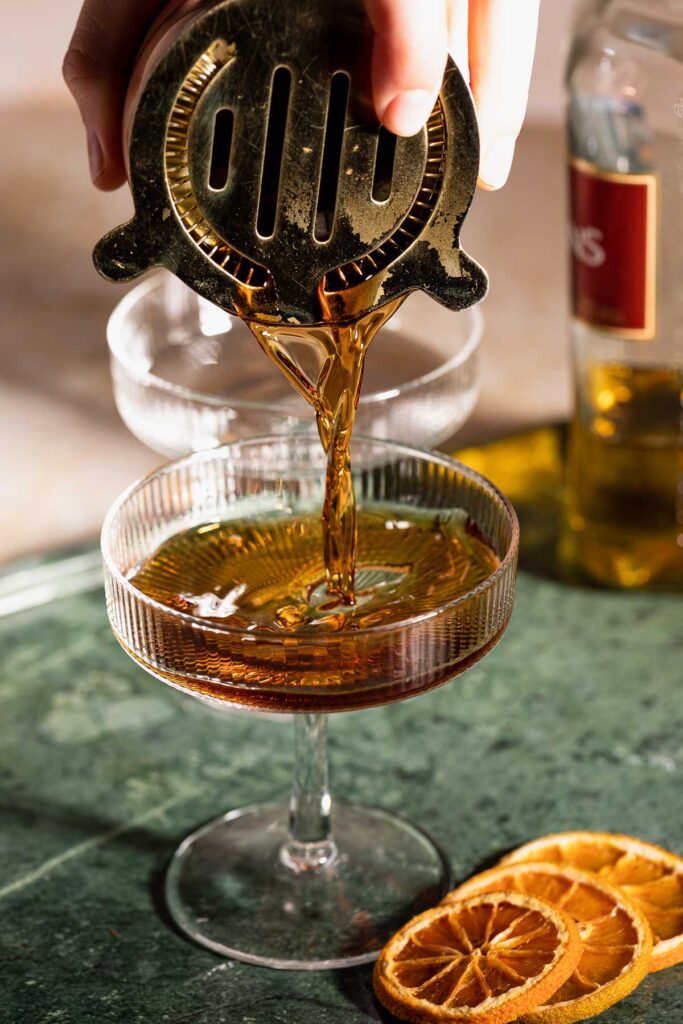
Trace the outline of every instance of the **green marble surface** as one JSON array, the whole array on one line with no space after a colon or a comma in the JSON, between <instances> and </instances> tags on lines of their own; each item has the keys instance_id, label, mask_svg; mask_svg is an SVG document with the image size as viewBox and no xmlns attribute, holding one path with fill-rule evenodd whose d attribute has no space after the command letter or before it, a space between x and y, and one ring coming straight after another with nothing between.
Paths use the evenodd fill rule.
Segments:
<instances>
[{"instance_id":1,"label":"green marble surface","mask_svg":"<svg viewBox=\"0 0 683 1024\"><path fill-rule=\"evenodd\" d=\"M144 1022L181 1024L360 1024L391 1020L373 1001L369 968L325 973L279 973L218 959L175 934L166 918L159 888L167 857L188 830L224 810L287 790L292 742L288 723L213 713L194 700L164 688L129 661L109 634L101 589L77 593L72 562L70 594L56 599L42 580L37 591L52 597L50 604L0 617L0 1021L8 1024ZM331 724L333 783L338 795L401 810L435 834L449 853L458 879L507 848L542 833L571 827L632 832L683 853L683 706L682 677L683 605L675 597L614 594L572 588L521 573L516 611L508 635L491 656L454 684L406 704L336 717ZM683 966L648 978L635 995L602 1017L603 1024L679 1024L683 1019Z\"/></svg>"}]
</instances>

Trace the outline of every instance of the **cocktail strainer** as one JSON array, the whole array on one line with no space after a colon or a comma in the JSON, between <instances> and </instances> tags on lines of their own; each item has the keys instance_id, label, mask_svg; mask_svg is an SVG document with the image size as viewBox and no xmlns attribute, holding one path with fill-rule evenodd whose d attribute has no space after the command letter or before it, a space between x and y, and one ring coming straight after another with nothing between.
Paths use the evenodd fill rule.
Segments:
<instances>
[{"instance_id":1,"label":"cocktail strainer","mask_svg":"<svg viewBox=\"0 0 683 1024\"><path fill-rule=\"evenodd\" d=\"M135 205L134 219L105 236L94 250L97 269L111 280L130 280L155 265L166 266L188 285L224 309L247 318L306 324L356 317L415 289L422 289L449 308L461 309L484 297L487 275L459 247L460 231L477 183L479 148L475 112L469 89L454 64L449 61L440 95L425 128L412 138L398 138L379 125L369 100L372 32L361 0L332 3L313 0L225 0L188 21L144 79L127 138L130 183Z\"/></svg>"}]
</instances>

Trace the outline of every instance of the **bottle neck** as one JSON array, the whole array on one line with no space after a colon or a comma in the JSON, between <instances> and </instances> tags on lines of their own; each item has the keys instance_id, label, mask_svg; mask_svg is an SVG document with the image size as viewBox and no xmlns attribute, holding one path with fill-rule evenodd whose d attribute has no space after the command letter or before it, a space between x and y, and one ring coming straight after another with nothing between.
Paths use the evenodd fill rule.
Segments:
<instances>
[{"instance_id":1,"label":"bottle neck","mask_svg":"<svg viewBox=\"0 0 683 1024\"><path fill-rule=\"evenodd\" d=\"M611 30L616 35L642 45L669 52L683 49L683 4L678 0L598 0L596 13L599 21Z\"/></svg>"},{"instance_id":2,"label":"bottle neck","mask_svg":"<svg viewBox=\"0 0 683 1024\"><path fill-rule=\"evenodd\" d=\"M679 0L579 0L574 12L573 31L573 42L569 62L569 68L596 32L605 31L609 36L683 62L683 3Z\"/></svg>"}]
</instances>

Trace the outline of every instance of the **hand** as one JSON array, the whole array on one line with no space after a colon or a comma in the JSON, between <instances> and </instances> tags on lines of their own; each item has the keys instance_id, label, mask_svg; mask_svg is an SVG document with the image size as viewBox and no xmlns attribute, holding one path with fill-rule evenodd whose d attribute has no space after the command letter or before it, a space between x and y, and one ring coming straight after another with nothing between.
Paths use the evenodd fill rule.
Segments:
<instances>
[{"instance_id":1,"label":"hand","mask_svg":"<svg viewBox=\"0 0 683 1024\"><path fill-rule=\"evenodd\" d=\"M504 185L511 169L515 145L525 116L535 45L540 0L364 0L376 35L373 65L373 94L377 114L386 127L398 135L412 135L427 121L441 84L447 53L451 53L464 76L469 79L477 109L481 140L480 187L498 189Z\"/></svg>"},{"instance_id":2,"label":"hand","mask_svg":"<svg viewBox=\"0 0 683 1024\"><path fill-rule=\"evenodd\" d=\"M503 186L509 174L515 143L523 121L533 58L539 0L364 0L376 35L373 64L373 97L378 116L389 129L400 135L413 135L424 124L435 102L449 49L472 86L478 112L482 145L480 185L493 189ZM103 190L117 189L125 180L121 122L130 71L141 42L156 18L168 19L204 4L203 0L85 0L64 63L64 77L78 105L86 127L92 181Z\"/></svg>"}]
</instances>

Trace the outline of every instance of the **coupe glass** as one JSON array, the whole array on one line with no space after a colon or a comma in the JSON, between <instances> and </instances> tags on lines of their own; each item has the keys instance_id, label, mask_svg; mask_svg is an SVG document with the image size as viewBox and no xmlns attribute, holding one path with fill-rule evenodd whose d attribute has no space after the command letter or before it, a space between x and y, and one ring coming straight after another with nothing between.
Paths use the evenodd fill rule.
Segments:
<instances>
[{"instance_id":1,"label":"coupe glass","mask_svg":"<svg viewBox=\"0 0 683 1024\"><path fill-rule=\"evenodd\" d=\"M123 494L110 511L102 531L108 613L115 635L129 655L153 676L220 709L237 705L277 712L295 712L296 749L292 797L228 812L190 835L174 854L165 883L168 905L176 924L195 941L222 955L270 967L298 969L341 967L372 961L386 940L411 915L438 901L449 885L448 862L438 847L417 825L380 809L343 803L329 798L325 713L368 707L409 698L453 679L487 653L501 638L512 612L519 529L510 502L484 478L449 458L396 444L360 438L353 441L353 473L358 505L389 504L393 511L465 509L499 556L500 565L489 578L466 594L402 622L320 635L316 630L283 634L238 628L175 611L144 595L129 582L137 567L176 532L211 522L254 517L292 516L322 504L325 457L317 437L296 435L238 442L186 457L155 471Z\"/></svg>"},{"instance_id":2,"label":"coupe glass","mask_svg":"<svg viewBox=\"0 0 683 1024\"><path fill-rule=\"evenodd\" d=\"M130 291L109 318L108 333L115 398L121 416L131 432L152 449L170 458L252 436L311 430L312 415L309 407L262 352L246 325L194 293L169 273L160 271ZM477 397L477 355L483 329L483 316L476 306L455 316L422 293L413 293L379 333L368 355L356 426L359 433L433 447L452 437L470 416Z\"/></svg>"}]
</instances>

